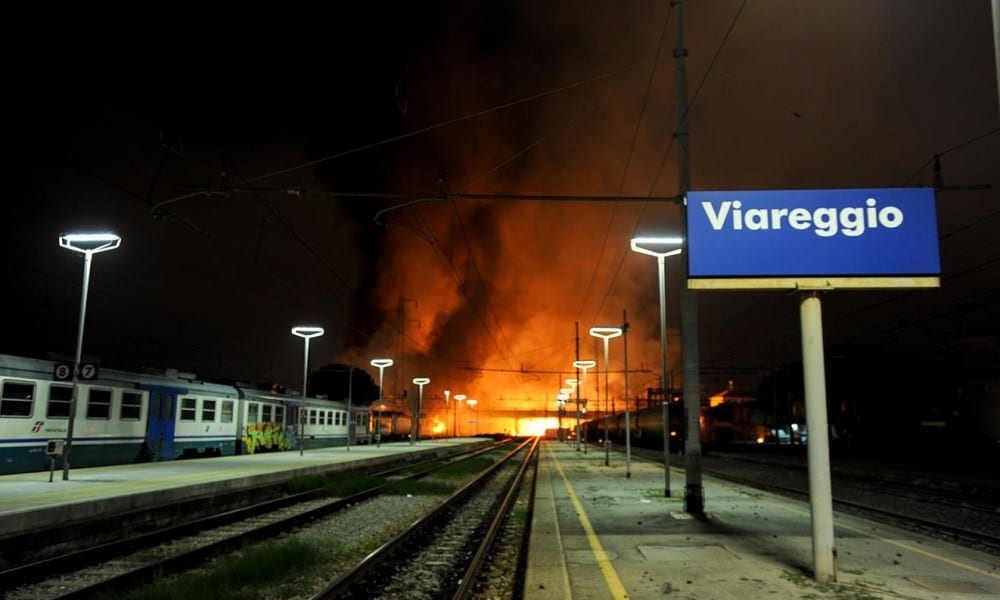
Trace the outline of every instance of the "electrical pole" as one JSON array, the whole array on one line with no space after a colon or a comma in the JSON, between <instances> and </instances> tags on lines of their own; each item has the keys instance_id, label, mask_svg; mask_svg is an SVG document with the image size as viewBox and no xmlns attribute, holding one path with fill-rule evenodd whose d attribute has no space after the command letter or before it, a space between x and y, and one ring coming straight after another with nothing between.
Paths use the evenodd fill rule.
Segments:
<instances>
[{"instance_id":1,"label":"electrical pole","mask_svg":"<svg viewBox=\"0 0 1000 600\"><path fill-rule=\"evenodd\" d=\"M702 484L700 429L700 389L697 296L687 288L686 280L682 282L681 299L681 337L683 376L683 401L686 425L685 432L685 487L684 504L686 512L699 515L704 513L704 500ZM675 60L675 87L677 124L675 134L678 147L678 195L682 198L681 221L685 247L687 243L687 209L685 196L691 187L685 57L687 52L684 42L682 0L671 0L675 30L676 43L673 52ZM669 449L669 430L664 432L664 443Z\"/></svg>"}]
</instances>

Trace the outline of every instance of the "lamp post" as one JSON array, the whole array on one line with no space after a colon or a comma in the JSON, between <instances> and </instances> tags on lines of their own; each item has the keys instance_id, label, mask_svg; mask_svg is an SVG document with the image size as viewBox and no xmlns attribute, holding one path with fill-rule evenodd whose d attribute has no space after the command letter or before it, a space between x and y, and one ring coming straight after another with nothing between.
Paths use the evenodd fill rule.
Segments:
<instances>
[{"instance_id":1,"label":"lamp post","mask_svg":"<svg viewBox=\"0 0 1000 600\"><path fill-rule=\"evenodd\" d=\"M467 404L470 408L474 410L476 405L478 404L478 400L474 399L468 399ZM478 436L478 415L474 420L475 430L475 435Z\"/></svg>"},{"instance_id":2,"label":"lamp post","mask_svg":"<svg viewBox=\"0 0 1000 600\"><path fill-rule=\"evenodd\" d=\"M322 336L325 332L322 327L312 326L296 326L291 329L291 333L296 336L303 338L304 342L304 357L303 378L302 393L303 403L299 413L300 431L299 436L300 456L304 455L304 429L306 409L305 404L305 400L307 397L307 381L309 358L309 347L310 339L314 337Z\"/></svg>"},{"instance_id":3,"label":"lamp post","mask_svg":"<svg viewBox=\"0 0 1000 600\"><path fill-rule=\"evenodd\" d=\"M455 431L455 436L458 437L457 418L457 405L466 399L466 395L462 394L456 394L454 397L456 402L454 407L453 418L453 424Z\"/></svg>"},{"instance_id":4,"label":"lamp post","mask_svg":"<svg viewBox=\"0 0 1000 600\"><path fill-rule=\"evenodd\" d=\"M372 359L369 363L379 369L379 406L378 419L376 423L376 437L377 447L380 448L381 444L381 423L383 406L383 379L384 369L392 365L394 361L388 358L382 358L378 359Z\"/></svg>"},{"instance_id":5,"label":"lamp post","mask_svg":"<svg viewBox=\"0 0 1000 600\"><path fill-rule=\"evenodd\" d=\"M622 335L622 329L618 327L592 327L589 335L603 339L604 345L605 385L604 437L605 455L605 466L609 466L610 441L609 432L608 407L609 400L608 383L609 343L609 339Z\"/></svg>"},{"instance_id":6,"label":"lamp post","mask_svg":"<svg viewBox=\"0 0 1000 600\"><path fill-rule=\"evenodd\" d=\"M596 361L592 360L577 360L572 364L576 369L584 371L580 385L577 389L576 416L576 435L577 439L576 450L580 452L581 442L580 419L581 414L580 405L580 390L582 389L586 395L586 376L587 370L596 366ZM586 453L586 446L584 443L584 453ZM584 401L587 400L585 395Z\"/></svg>"},{"instance_id":7,"label":"lamp post","mask_svg":"<svg viewBox=\"0 0 1000 600\"><path fill-rule=\"evenodd\" d=\"M72 391L67 432L63 452L63 480L69 480L70 457L79 391L79 373L82 356L82 347L92 258L94 254L115 249L120 246L121 238L113 233L71 233L59 235L59 242L60 246L83 254L84 260L83 281L82 286L72 385Z\"/></svg>"},{"instance_id":8,"label":"lamp post","mask_svg":"<svg viewBox=\"0 0 1000 600\"><path fill-rule=\"evenodd\" d=\"M430 382L430 379L425 377L412 378L412 382L418 386L418 391L417 408L416 413L413 419L411 419L411 435L410 446L414 445L419 439L420 426L419 422L422 409L422 397L424 384L425 385Z\"/></svg>"},{"instance_id":9,"label":"lamp post","mask_svg":"<svg viewBox=\"0 0 1000 600\"><path fill-rule=\"evenodd\" d=\"M683 238L679 237L637 237L630 240L631 249L639 253L657 257L658 266L660 319L662 390L662 417L664 437L663 451L664 461L664 497L671 497L671 492L669 466L670 462L670 424L669 420L670 388L667 366L667 333L666 310L665 263L665 257L680 254L682 250Z\"/></svg>"}]
</instances>

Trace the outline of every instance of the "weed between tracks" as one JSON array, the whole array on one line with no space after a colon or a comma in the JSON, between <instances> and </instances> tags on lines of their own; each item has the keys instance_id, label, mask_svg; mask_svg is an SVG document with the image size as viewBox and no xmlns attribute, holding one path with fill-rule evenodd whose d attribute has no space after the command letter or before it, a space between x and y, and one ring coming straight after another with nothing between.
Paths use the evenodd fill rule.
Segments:
<instances>
[{"instance_id":1,"label":"weed between tracks","mask_svg":"<svg viewBox=\"0 0 1000 600\"><path fill-rule=\"evenodd\" d=\"M211 561L204 568L162 580L156 583L124 594L120 592L103 596L99 600L245 600L307 598L338 570L356 562L376 548L387 538L400 532L411 520L399 523L386 523L380 531L371 530L360 538L353 533L345 534L309 530L288 534ZM470 477L497 462L490 458L484 457L451 465L427 479L391 482L388 495L412 497L415 504L420 504L419 496L427 499L422 502L439 502L442 497L449 495ZM341 476L334 479L319 477L300 478L288 491L303 491L321 488L331 497L343 497L382 482L366 476ZM415 508L415 513L422 513L426 508Z\"/></svg>"}]
</instances>

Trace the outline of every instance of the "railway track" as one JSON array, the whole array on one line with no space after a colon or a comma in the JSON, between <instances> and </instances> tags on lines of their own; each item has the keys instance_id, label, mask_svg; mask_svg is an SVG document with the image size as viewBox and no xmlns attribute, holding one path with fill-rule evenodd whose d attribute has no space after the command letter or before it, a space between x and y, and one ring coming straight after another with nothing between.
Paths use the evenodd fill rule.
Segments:
<instances>
[{"instance_id":1,"label":"railway track","mask_svg":"<svg viewBox=\"0 0 1000 600\"><path fill-rule=\"evenodd\" d=\"M1000 556L1000 505L988 495L979 495L972 491L960 491L947 482L937 482L932 487L919 478L908 484L904 478L887 476L883 479L876 471L854 475L835 471L832 482L833 500L836 509ZM710 455L702 457L702 469L705 474L750 487L802 499L808 499L808 473L802 466L732 458L718 458ZM644 449L632 450L637 456L662 463L662 454Z\"/></svg>"},{"instance_id":2,"label":"railway track","mask_svg":"<svg viewBox=\"0 0 1000 600\"><path fill-rule=\"evenodd\" d=\"M530 477L531 485L523 485L530 466L536 463L539 439L535 438L519 445L493 467L455 493L439 506L313 596L313 600L360 598L470 598L482 593L494 597L510 597L518 583L516 577L499 577L498 571L510 576L510 564L520 564L522 552L509 552L510 548L524 549L527 519L519 527L509 518L518 498L531 499L534 479L533 470Z\"/></svg>"},{"instance_id":3,"label":"railway track","mask_svg":"<svg viewBox=\"0 0 1000 600\"><path fill-rule=\"evenodd\" d=\"M322 497L321 490L310 490L142 535L28 563L0 572L0 586L7 600L70 598L86 598L135 588L153 579L203 566L214 557L262 540L271 539L377 497L395 482L421 479L459 461L473 459L493 449L484 449L448 459L404 465L370 474L359 482L365 489L341 498Z\"/></svg>"}]
</instances>

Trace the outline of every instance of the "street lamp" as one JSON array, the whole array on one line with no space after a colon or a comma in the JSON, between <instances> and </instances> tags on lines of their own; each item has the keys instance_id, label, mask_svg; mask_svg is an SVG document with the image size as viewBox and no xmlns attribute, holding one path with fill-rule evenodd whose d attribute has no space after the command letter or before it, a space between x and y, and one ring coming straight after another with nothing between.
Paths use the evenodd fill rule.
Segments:
<instances>
[{"instance_id":1,"label":"street lamp","mask_svg":"<svg viewBox=\"0 0 1000 600\"><path fill-rule=\"evenodd\" d=\"M609 466L610 440L609 431L608 408L609 398L608 385L609 339L623 335L623 330L619 327L592 327L590 330L590 335L603 339L604 345L605 385L605 409L604 424L605 466Z\"/></svg>"},{"instance_id":2,"label":"street lamp","mask_svg":"<svg viewBox=\"0 0 1000 600\"><path fill-rule=\"evenodd\" d=\"M662 404L664 472L665 483L664 492L665 497L671 497L670 475L669 471L670 457L670 422L669 418L670 390L667 366L667 334L665 268L665 257L677 255L682 252L683 237L638 237L632 239L630 244L633 251L656 257L658 266L660 319L662 389L661 394L663 400Z\"/></svg>"},{"instance_id":3,"label":"street lamp","mask_svg":"<svg viewBox=\"0 0 1000 600\"><path fill-rule=\"evenodd\" d=\"M376 437L377 447L380 448L381 436L381 423L383 406L383 377L384 369L392 365L394 361L388 358L382 358L378 359L372 359L369 363L379 369L379 406L378 419L376 423Z\"/></svg>"},{"instance_id":4,"label":"street lamp","mask_svg":"<svg viewBox=\"0 0 1000 600\"><path fill-rule=\"evenodd\" d=\"M581 417L580 400L580 389L586 394L587 390L586 385L586 376L587 370L596 366L596 361L592 360L578 360L573 362L573 366L577 369L583 371L583 374L580 385L577 389L576 416L576 450L580 452L581 444L580 417ZM584 443L584 453L586 453L586 446ZM586 396L583 398L586 402Z\"/></svg>"},{"instance_id":5,"label":"street lamp","mask_svg":"<svg viewBox=\"0 0 1000 600\"><path fill-rule=\"evenodd\" d=\"M425 385L430 382L430 379L425 377L412 378L412 382L417 385L419 389L418 394L417 409L415 417L411 421L411 435L410 446L414 445L419 439L419 434L420 428L419 421L422 409L422 397L424 384Z\"/></svg>"},{"instance_id":6,"label":"street lamp","mask_svg":"<svg viewBox=\"0 0 1000 600\"><path fill-rule=\"evenodd\" d=\"M296 326L291 329L292 334L304 339L304 359L303 376L302 395L303 401L299 416L300 427L299 432L300 457L304 454L304 430L306 409L305 400L307 396L307 383L309 352L309 342L311 338L322 336L325 332L322 327L312 326Z\"/></svg>"},{"instance_id":7,"label":"street lamp","mask_svg":"<svg viewBox=\"0 0 1000 600\"><path fill-rule=\"evenodd\" d=\"M478 400L474 399L468 399L467 404L470 408L474 410L476 405L478 404ZM474 419L475 431L474 435L478 436L478 416Z\"/></svg>"},{"instance_id":8,"label":"street lamp","mask_svg":"<svg viewBox=\"0 0 1000 600\"><path fill-rule=\"evenodd\" d=\"M69 480L70 457L79 390L79 372L82 355L82 348L90 274L93 255L101 252L115 249L120 246L121 238L113 233L71 233L59 235L59 246L84 254L84 266L75 358L73 373L71 401L67 431L63 452L63 480Z\"/></svg>"},{"instance_id":9,"label":"street lamp","mask_svg":"<svg viewBox=\"0 0 1000 600\"><path fill-rule=\"evenodd\" d=\"M455 436L458 437L457 420L457 405L466 399L466 395L462 394L456 394L454 397L456 401L453 411L453 424L455 431Z\"/></svg>"}]
</instances>

